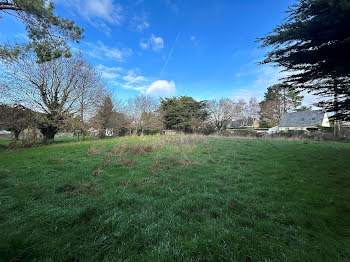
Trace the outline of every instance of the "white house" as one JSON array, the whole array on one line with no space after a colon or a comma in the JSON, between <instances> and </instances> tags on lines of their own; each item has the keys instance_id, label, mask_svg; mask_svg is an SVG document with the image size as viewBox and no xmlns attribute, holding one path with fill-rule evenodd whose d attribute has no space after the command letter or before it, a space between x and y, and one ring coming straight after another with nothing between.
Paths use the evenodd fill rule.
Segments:
<instances>
[{"instance_id":1,"label":"white house","mask_svg":"<svg viewBox=\"0 0 350 262\"><path fill-rule=\"evenodd\" d=\"M281 121L279 125L270 129L269 128L269 132L278 132L288 130L306 130L309 128L316 128L319 126L330 127L329 119L327 114L322 110L313 110L311 111L306 111L287 113L284 114Z\"/></svg>"},{"instance_id":2,"label":"white house","mask_svg":"<svg viewBox=\"0 0 350 262\"><path fill-rule=\"evenodd\" d=\"M99 136L99 130L97 128L91 127L88 131L91 137L92 136ZM110 137L112 137L114 134L114 130L110 128L107 128L105 131L105 136Z\"/></svg>"}]
</instances>

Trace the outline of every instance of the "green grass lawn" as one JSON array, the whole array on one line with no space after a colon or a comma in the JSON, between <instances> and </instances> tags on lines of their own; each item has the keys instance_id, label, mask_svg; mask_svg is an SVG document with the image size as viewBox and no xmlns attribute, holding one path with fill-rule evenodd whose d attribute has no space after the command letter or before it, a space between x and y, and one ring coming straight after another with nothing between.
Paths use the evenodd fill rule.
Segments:
<instances>
[{"instance_id":1,"label":"green grass lawn","mask_svg":"<svg viewBox=\"0 0 350 262\"><path fill-rule=\"evenodd\" d=\"M0 151L0 261L236 261L350 261L350 144L346 143L193 137L143 137L56 143L48 146L42 145L36 148Z\"/></svg>"}]
</instances>

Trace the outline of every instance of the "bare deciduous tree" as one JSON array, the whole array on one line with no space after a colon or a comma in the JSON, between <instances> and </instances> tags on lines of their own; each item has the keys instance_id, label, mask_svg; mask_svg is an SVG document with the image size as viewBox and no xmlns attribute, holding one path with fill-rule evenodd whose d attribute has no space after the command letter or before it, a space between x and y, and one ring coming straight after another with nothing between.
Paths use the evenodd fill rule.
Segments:
<instances>
[{"instance_id":1,"label":"bare deciduous tree","mask_svg":"<svg viewBox=\"0 0 350 262\"><path fill-rule=\"evenodd\" d=\"M278 124L280 121L284 113L281 107L281 102L277 99L273 100L270 100L260 104L261 112L260 110L261 120L269 126L273 126Z\"/></svg>"},{"instance_id":2,"label":"bare deciduous tree","mask_svg":"<svg viewBox=\"0 0 350 262\"><path fill-rule=\"evenodd\" d=\"M248 105L248 111L249 117L253 118L253 120L255 120L259 119L260 106L259 103L256 98L250 98Z\"/></svg>"},{"instance_id":3,"label":"bare deciduous tree","mask_svg":"<svg viewBox=\"0 0 350 262\"><path fill-rule=\"evenodd\" d=\"M49 142L53 141L55 135L63 124L66 119L79 113L84 115L88 107L94 106L92 101L103 93L103 88L100 75L91 67L81 54L76 54L69 58L63 57L40 64L36 63L36 56L32 53L26 53L14 59L8 60L3 60L3 68L7 76L0 79L0 85L6 89L11 89L11 96L7 97L7 102L18 103L37 112L41 112L38 127L44 136L44 140ZM86 83L93 78L93 84Z\"/></svg>"},{"instance_id":4,"label":"bare deciduous tree","mask_svg":"<svg viewBox=\"0 0 350 262\"><path fill-rule=\"evenodd\" d=\"M140 128L142 133L145 129L159 130L163 129L162 117L160 112L156 111L159 109L159 102L156 98L146 95L142 94L128 100L125 112L129 119L130 124L129 129L131 134L132 130L136 133Z\"/></svg>"},{"instance_id":5,"label":"bare deciduous tree","mask_svg":"<svg viewBox=\"0 0 350 262\"><path fill-rule=\"evenodd\" d=\"M234 100L229 98L222 98L219 100L210 100L208 104L209 113L211 114L212 121L214 122L215 126L218 130L221 130L226 127L228 123L232 120L237 112L235 112L235 108L236 104Z\"/></svg>"}]
</instances>

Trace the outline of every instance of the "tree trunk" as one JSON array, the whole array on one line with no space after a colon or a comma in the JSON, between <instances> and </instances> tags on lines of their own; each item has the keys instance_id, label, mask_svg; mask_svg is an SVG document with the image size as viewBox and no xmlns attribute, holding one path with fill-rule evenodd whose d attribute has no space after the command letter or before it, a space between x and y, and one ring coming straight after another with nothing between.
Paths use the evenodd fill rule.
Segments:
<instances>
[{"instance_id":1,"label":"tree trunk","mask_svg":"<svg viewBox=\"0 0 350 262\"><path fill-rule=\"evenodd\" d=\"M334 124L334 136L339 139L340 137L341 139L341 124L339 120L335 119ZM335 106L338 102L338 98L337 81L338 80L334 79L334 104ZM339 112L338 110L334 113L338 114Z\"/></svg>"},{"instance_id":2,"label":"tree trunk","mask_svg":"<svg viewBox=\"0 0 350 262\"><path fill-rule=\"evenodd\" d=\"M104 128L100 128L99 131L99 138L102 138L100 139L105 138L106 134L106 129Z\"/></svg>"},{"instance_id":3,"label":"tree trunk","mask_svg":"<svg viewBox=\"0 0 350 262\"><path fill-rule=\"evenodd\" d=\"M19 137L21 131L15 130L13 131L14 135L14 141L17 141Z\"/></svg>"},{"instance_id":4,"label":"tree trunk","mask_svg":"<svg viewBox=\"0 0 350 262\"><path fill-rule=\"evenodd\" d=\"M335 120L334 123L334 136L339 139L339 137L340 139L342 135L341 122L339 120Z\"/></svg>"},{"instance_id":5,"label":"tree trunk","mask_svg":"<svg viewBox=\"0 0 350 262\"><path fill-rule=\"evenodd\" d=\"M52 143L54 141L54 137L57 132L58 132L58 128L56 127L48 126L50 127L44 127L40 129L42 134L43 134L43 141L47 143Z\"/></svg>"}]
</instances>

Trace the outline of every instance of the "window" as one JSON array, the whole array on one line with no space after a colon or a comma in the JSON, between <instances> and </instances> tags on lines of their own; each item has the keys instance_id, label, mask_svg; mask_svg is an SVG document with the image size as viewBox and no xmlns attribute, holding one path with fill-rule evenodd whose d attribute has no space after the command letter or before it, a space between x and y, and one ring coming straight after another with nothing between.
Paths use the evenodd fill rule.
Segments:
<instances>
[{"instance_id":1,"label":"window","mask_svg":"<svg viewBox=\"0 0 350 262\"><path fill-rule=\"evenodd\" d=\"M315 120L315 117L313 117L312 120Z\"/></svg>"},{"instance_id":2,"label":"window","mask_svg":"<svg viewBox=\"0 0 350 262\"><path fill-rule=\"evenodd\" d=\"M302 118L301 117L301 121L304 121L306 119Z\"/></svg>"}]
</instances>

